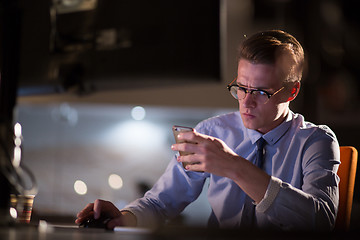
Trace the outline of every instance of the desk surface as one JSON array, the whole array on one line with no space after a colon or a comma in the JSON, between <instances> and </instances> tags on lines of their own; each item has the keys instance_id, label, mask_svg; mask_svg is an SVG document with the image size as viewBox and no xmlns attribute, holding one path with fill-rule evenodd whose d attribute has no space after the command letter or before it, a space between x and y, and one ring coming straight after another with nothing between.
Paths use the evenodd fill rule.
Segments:
<instances>
[{"instance_id":1,"label":"desk surface","mask_svg":"<svg viewBox=\"0 0 360 240\"><path fill-rule=\"evenodd\" d=\"M0 227L0 240L7 240L88 240L96 239L119 240L179 240L203 240L249 239L253 240L260 239L264 239L269 240L273 239L280 240L296 239L303 240L314 239L318 240L341 239L358 239L358 235L359 231L346 232L285 232L247 231L243 229L232 230L228 229L186 228L166 227L153 231L141 229L136 230L124 228L117 231L110 231L102 229L88 229L72 227L48 226L46 228L32 225L19 225L21 226Z\"/></svg>"},{"instance_id":2,"label":"desk surface","mask_svg":"<svg viewBox=\"0 0 360 240\"><path fill-rule=\"evenodd\" d=\"M104 239L110 239L108 240L117 239L134 239L138 240L143 239L151 239L152 233L141 230L137 231L130 229L124 229L124 231L111 231L103 229L95 229L79 228L71 227L49 226L47 228L43 228L36 226L27 226L21 225L23 226L0 227L0 240L45 240L49 239L54 240L81 240Z\"/></svg>"}]
</instances>

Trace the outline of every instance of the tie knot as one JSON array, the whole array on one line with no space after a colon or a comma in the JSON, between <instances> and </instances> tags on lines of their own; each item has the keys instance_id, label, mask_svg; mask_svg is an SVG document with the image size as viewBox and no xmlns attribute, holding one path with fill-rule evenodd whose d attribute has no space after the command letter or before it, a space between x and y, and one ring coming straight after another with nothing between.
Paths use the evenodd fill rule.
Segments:
<instances>
[{"instance_id":1,"label":"tie knot","mask_svg":"<svg viewBox=\"0 0 360 240\"><path fill-rule=\"evenodd\" d=\"M257 145L258 151L262 150L264 146L266 141L265 140L263 137L259 138L257 141Z\"/></svg>"}]
</instances>

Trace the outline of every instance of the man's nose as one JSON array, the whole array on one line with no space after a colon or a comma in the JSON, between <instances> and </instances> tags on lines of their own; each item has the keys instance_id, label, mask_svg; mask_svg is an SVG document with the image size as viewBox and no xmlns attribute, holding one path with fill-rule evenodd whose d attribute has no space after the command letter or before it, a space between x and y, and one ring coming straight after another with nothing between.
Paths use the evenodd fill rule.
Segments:
<instances>
[{"instance_id":1,"label":"man's nose","mask_svg":"<svg viewBox=\"0 0 360 240\"><path fill-rule=\"evenodd\" d=\"M242 103L245 108L252 108L256 106L256 102L253 96L249 91L245 96L243 100L242 98Z\"/></svg>"}]
</instances>

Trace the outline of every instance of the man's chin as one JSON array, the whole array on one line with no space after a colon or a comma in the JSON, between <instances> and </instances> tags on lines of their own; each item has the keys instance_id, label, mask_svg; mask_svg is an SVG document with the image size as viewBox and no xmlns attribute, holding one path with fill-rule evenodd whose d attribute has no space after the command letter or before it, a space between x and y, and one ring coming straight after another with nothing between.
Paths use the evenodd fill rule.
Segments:
<instances>
[{"instance_id":1,"label":"man's chin","mask_svg":"<svg viewBox=\"0 0 360 240\"><path fill-rule=\"evenodd\" d=\"M244 125L247 129L256 130L258 129L257 126L256 126L253 124L248 124L250 123L243 122Z\"/></svg>"}]
</instances>

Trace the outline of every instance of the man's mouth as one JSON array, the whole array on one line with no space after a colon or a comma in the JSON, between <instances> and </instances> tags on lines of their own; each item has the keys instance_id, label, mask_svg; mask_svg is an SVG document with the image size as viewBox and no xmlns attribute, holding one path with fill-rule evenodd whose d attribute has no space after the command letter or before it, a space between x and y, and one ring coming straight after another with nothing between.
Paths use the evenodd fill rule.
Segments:
<instances>
[{"instance_id":1,"label":"man's mouth","mask_svg":"<svg viewBox=\"0 0 360 240\"><path fill-rule=\"evenodd\" d=\"M256 116L254 114L248 113L242 113L242 117L248 119L254 119Z\"/></svg>"}]
</instances>

